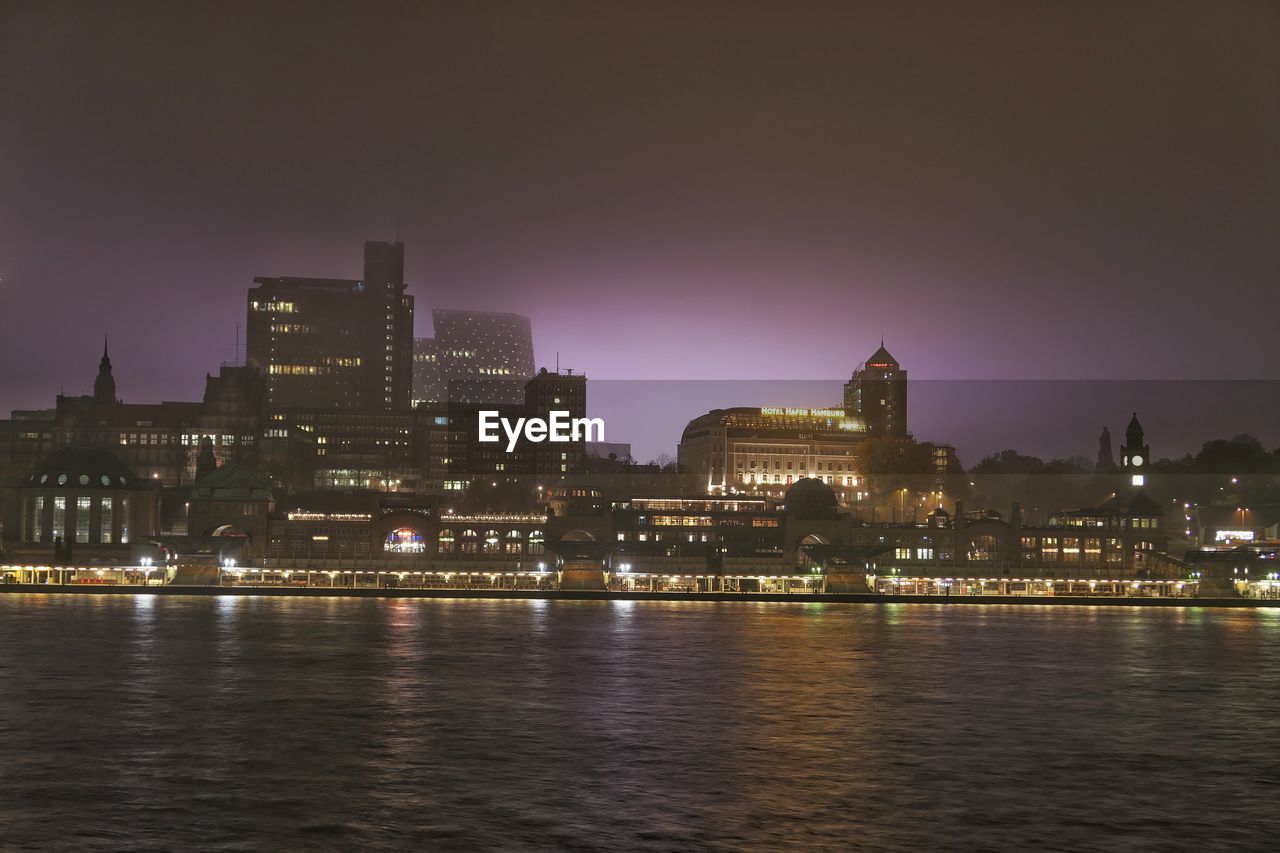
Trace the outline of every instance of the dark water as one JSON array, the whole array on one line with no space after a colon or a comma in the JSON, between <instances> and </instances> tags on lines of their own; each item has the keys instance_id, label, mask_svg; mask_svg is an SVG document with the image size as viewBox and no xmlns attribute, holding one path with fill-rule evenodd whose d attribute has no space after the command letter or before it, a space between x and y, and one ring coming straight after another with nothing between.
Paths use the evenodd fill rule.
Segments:
<instances>
[{"instance_id":1,"label":"dark water","mask_svg":"<svg viewBox=\"0 0 1280 853\"><path fill-rule=\"evenodd\" d=\"M0 849L393 849L744 850L1069 849L1073 850L1274 849L1280 834L1280 612L1007 606L857 605L12 596L0 596Z\"/></svg>"}]
</instances>

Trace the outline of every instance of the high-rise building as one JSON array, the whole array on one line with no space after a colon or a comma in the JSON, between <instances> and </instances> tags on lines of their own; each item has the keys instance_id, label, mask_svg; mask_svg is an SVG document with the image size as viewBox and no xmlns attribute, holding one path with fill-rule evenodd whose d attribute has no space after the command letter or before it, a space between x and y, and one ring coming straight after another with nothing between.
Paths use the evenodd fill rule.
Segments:
<instances>
[{"instance_id":1,"label":"high-rise building","mask_svg":"<svg viewBox=\"0 0 1280 853\"><path fill-rule=\"evenodd\" d=\"M436 338L415 338L413 353L413 385L412 400L414 407L420 404L442 402L446 400L445 390L439 376L438 347Z\"/></svg>"},{"instance_id":2,"label":"high-rise building","mask_svg":"<svg viewBox=\"0 0 1280 853\"><path fill-rule=\"evenodd\" d=\"M396 410L409 408L413 362L413 297L406 294L403 273L403 244L371 241L364 246L364 279L353 280L285 277L258 277L248 294L247 361L266 375L271 408L339 408L374 410Z\"/></svg>"},{"instance_id":3,"label":"high-rise building","mask_svg":"<svg viewBox=\"0 0 1280 853\"><path fill-rule=\"evenodd\" d=\"M444 310L433 310L434 339L419 339L415 342L413 398L415 402L434 403L438 402L516 404L523 402L526 382L536 373L530 320L526 317L510 313Z\"/></svg>"},{"instance_id":4,"label":"high-rise building","mask_svg":"<svg viewBox=\"0 0 1280 853\"><path fill-rule=\"evenodd\" d=\"M907 373L887 350L882 340L880 347L864 364L854 371L850 381L844 386L844 407L850 413L860 417L871 435L907 435Z\"/></svg>"}]
</instances>

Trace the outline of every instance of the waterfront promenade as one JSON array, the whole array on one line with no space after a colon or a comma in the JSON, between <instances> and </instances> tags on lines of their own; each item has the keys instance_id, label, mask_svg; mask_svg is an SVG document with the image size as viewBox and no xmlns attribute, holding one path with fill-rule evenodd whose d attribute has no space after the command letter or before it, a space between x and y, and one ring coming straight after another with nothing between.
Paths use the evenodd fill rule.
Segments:
<instances>
[{"instance_id":1,"label":"waterfront promenade","mask_svg":"<svg viewBox=\"0 0 1280 853\"><path fill-rule=\"evenodd\" d=\"M1206 597L1029 595L965 595L799 592L786 593L593 590L471 588L398 588L295 586L216 585L0 583L0 594L45 594L74 596L115 595L324 597L367 598L476 599L520 600L746 602L785 604L800 603L987 605L1074 606L1258 608L1280 608L1280 599Z\"/></svg>"},{"instance_id":2,"label":"waterfront promenade","mask_svg":"<svg viewBox=\"0 0 1280 853\"><path fill-rule=\"evenodd\" d=\"M206 567L193 572L173 567L0 565L0 591L80 595L136 594L335 597L739 601L776 602L931 602L951 604L1013 603L1029 604L1280 607L1275 583L1267 580L1241 590L1245 595L1222 595L1220 590L1204 591L1196 580L1156 579L922 577L880 576L860 573L834 574L818 571L796 574L685 574L596 570L583 573L545 569L522 571L407 571L230 567Z\"/></svg>"}]
</instances>

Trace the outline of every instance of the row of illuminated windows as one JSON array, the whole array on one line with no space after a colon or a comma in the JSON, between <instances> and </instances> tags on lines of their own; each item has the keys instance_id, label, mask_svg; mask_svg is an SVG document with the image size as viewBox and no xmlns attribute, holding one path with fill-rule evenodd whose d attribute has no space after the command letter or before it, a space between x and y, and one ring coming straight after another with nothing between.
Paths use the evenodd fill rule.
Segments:
<instances>
[{"instance_id":1,"label":"row of illuminated windows","mask_svg":"<svg viewBox=\"0 0 1280 853\"><path fill-rule=\"evenodd\" d=\"M654 515L650 521L646 516L641 515L636 519L641 526L647 524L658 527L697 527L726 526L746 526L745 520L740 518L723 518L718 521L715 517L707 516L675 515ZM758 528L775 528L779 526L778 518L764 517L752 517L750 526Z\"/></svg>"},{"instance_id":2,"label":"row of illuminated windows","mask_svg":"<svg viewBox=\"0 0 1280 853\"><path fill-rule=\"evenodd\" d=\"M1142 517L1129 519L1106 516L1101 517L1093 516L1074 516L1067 518L1063 523L1053 526L1084 527L1104 527L1126 529L1159 529L1161 525L1160 518Z\"/></svg>"},{"instance_id":3,"label":"row of illuminated windows","mask_svg":"<svg viewBox=\"0 0 1280 853\"><path fill-rule=\"evenodd\" d=\"M628 503L636 509L659 510L684 510L725 511L736 512L744 508L760 508L766 505L764 500L755 500L689 499L660 499L638 498L628 502L618 502L615 506L619 508L628 508ZM566 496L586 497L595 495L579 490L561 492Z\"/></svg>"},{"instance_id":4,"label":"row of illuminated windows","mask_svg":"<svg viewBox=\"0 0 1280 853\"><path fill-rule=\"evenodd\" d=\"M689 516L667 515L657 515L652 518L652 526L712 526L715 520L709 516Z\"/></svg>"},{"instance_id":5,"label":"row of illuminated windows","mask_svg":"<svg viewBox=\"0 0 1280 853\"><path fill-rule=\"evenodd\" d=\"M237 444L250 445L255 443L256 437L250 433L238 437L233 434L201 434L197 433L176 435L165 432L141 433L122 433L118 434L118 443L123 446L174 446L180 444L184 446L198 446L203 438L207 436L215 445L232 446Z\"/></svg>"},{"instance_id":6,"label":"row of illuminated windows","mask_svg":"<svg viewBox=\"0 0 1280 853\"><path fill-rule=\"evenodd\" d=\"M797 474L789 474L784 477L779 474L773 475L771 481L769 475L765 474L758 476L754 473L744 473L739 475L739 481L743 483L752 484L756 483L767 484L771 482L775 484L792 484L796 478L803 478L809 475L802 471ZM814 475L816 479L823 480L827 485L848 486L856 486L859 478L851 476Z\"/></svg>"},{"instance_id":7,"label":"row of illuminated windows","mask_svg":"<svg viewBox=\"0 0 1280 853\"><path fill-rule=\"evenodd\" d=\"M1100 552L1104 545L1108 549L1120 548L1120 539L1109 537L1104 540L1099 538L1059 537L1043 537L1025 536L1020 538L1023 550L1034 550L1038 548L1043 551L1057 551L1060 544L1062 551L1070 553L1079 553L1082 544L1086 552Z\"/></svg>"},{"instance_id":8,"label":"row of illuminated windows","mask_svg":"<svg viewBox=\"0 0 1280 853\"><path fill-rule=\"evenodd\" d=\"M26 524L27 541L36 543L66 541L72 533L76 544L112 544L117 537L115 523L120 522L118 537L120 544L129 544L130 502L129 497L106 497L96 498L83 496L70 499L64 496L51 497L35 496L30 502ZM98 525L92 524L96 508ZM75 529L69 530L69 523Z\"/></svg>"},{"instance_id":9,"label":"row of illuminated windows","mask_svg":"<svg viewBox=\"0 0 1280 853\"><path fill-rule=\"evenodd\" d=\"M312 365L289 365L271 364L269 367L269 373L275 375L306 375L310 376L323 375L329 375L331 371L329 367Z\"/></svg>"},{"instance_id":10,"label":"row of illuminated windows","mask_svg":"<svg viewBox=\"0 0 1280 853\"><path fill-rule=\"evenodd\" d=\"M649 542L661 542L665 541L706 542L716 541L716 535L712 533L668 533L630 532L620 531L616 535L618 541Z\"/></svg>"},{"instance_id":11,"label":"row of illuminated windows","mask_svg":"<svg viewBox=\"0 0 1280 853\"><path fill-rule=\"evenodd\" d=\"M527 542L521 541L525 538L520 530L512 529L501 537L498 530L492 529L485 531L482 537L475 529L463 529L456 538L452 529L441 529L438 535L438 549L440 553L485 554L521 554L538 555L544 553L544 534L539 529L528 533Z\"/></svg>"},{"instance_id":12,"label":"row of illuminated windows","mask_svg":"<svg viewBox=\"0 0 1280 853\"><path fill-rule=\"evenodd\" d=\"M758 466L756 459L751 459L748 464L744 464L744 459L738 458L736 466L737 470L743 471L744 467L756 472L762 473L769 470L771 461L773 470L778 471L782 470L784 460L786 470L793 470L797 468L804 470L811 468L806 460L781 459L765 460ZM845 472L845 462L824 462L820 460L812 466L812 470L820 472L824 471ZM848 472L855 471L853 464L848 464ZM855 476L854 481L853 485L857 485Z\"/></svg>"},{"instance_id":13,"label":"row of illuminated windows","mask_svg":"<svg viewBox=\"0 0 1280 853\"><path fill-rule=\"evenodd\" d=\"M1029 564L1038 563L1042 564L1065 563L1074 562L1080 560L1080 552L1078 550L1070 552L1065 551L1060 554L1055 551L1023 551L1023 562ZM1105 554L1105 563L1123 563L1123 552L1116 550L1108 550ZM1103 552L1096 550L1091 551L1087 550L1084 552L1085 562L1096 562L1103 556Z\"/></svg>"},{"instance_id":14,"label":"row of illuminated windows","mask_svg":"<svg viewBox=\"0 0 1280 853\"><path fill-rule=\"evenodd\" d=\"M446 528L439 531L438 538L439 543L451 543L455 541L455 532L451 529ZM467 528L460 531L456 538L467 539L476 539L481 537L476 530ZM525 538L525 534L517 529L511 529L501 538L512 539L518 539ZM543 541L544 535L541 530L534 530L529 533L527 538L531 541ZM499 538L499 530L489 529L484 532L484 539L495 541Z\"/></svg>"},{"instance_id":15,"label":"row of illuminated windows","mask_svg":"<svg viewBox=\"0 0 1280 853\"><path fill-rule=\"evenodd\" d=\"M272 333L279 334L312 334L316 330L313 326L302 324L296 324L289 323L285 324L272 324L271 329Z\"/></svg>"},{"instance_id":16,"label":"row of illuminated windows","mask_svg":"<svg viewBox=\"0 0 1280 853\"><path fill-rule=\"evenodd\" d=\"M250 303L251 311L285 313L297 313L297 307L295 303L284 301L272 301L266 302L254 301Z\"/></svg>"}]
</instances>

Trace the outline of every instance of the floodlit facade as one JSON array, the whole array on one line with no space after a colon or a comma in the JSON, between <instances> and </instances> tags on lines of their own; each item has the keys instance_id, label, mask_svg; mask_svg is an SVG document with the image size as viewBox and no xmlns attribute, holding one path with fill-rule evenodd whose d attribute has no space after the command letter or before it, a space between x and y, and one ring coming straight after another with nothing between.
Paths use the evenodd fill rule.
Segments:
<instances>
[{"instance_id":1,"label":"floodlit facade","mask_svg":"<svg viewBox=\"0 0 1280 853\"><path fill-rule=\"evenodd\" d=\"M708 493L746 492L781 496L788 486L804 478L817 478L848 498L861 499L865 483L861 472L860 451L867 434L865 422L841 409L764 407L715 410L688 423L677 448L680 468L706 482Z\"/></svg>"}]
</instances>

